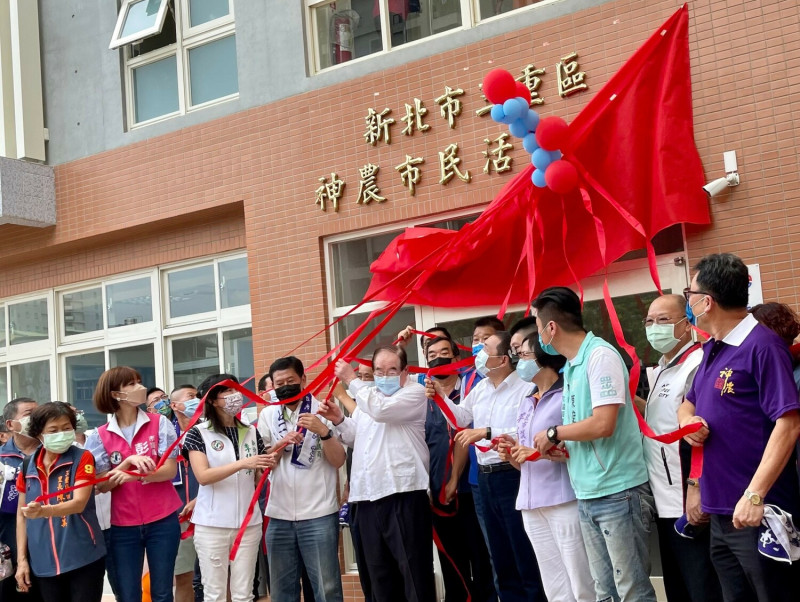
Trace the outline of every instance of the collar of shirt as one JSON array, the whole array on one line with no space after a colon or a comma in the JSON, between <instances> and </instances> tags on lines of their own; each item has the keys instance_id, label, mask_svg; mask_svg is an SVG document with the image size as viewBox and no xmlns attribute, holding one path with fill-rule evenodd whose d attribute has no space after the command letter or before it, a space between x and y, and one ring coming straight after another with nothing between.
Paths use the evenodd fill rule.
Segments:
<instances>
[{"instance_id":1,"label":"collar of shirt","mask_svg":"<svg viewBox=\"0 0 800 602\"><path fill-rule=\"evenodd\" d=\"M746 338L758 324L758 322L752 314L748 314L745 318L740 321L721 341L729 345L739 347Z\"/></svg>"},{"instance_id":2,"label":"collar of shirt","mask_svg":"<svg viewBox=\"0 0 800 602\"><path fill-rule=\"evenodd\" d=\"M513 370L500 384L496 386L488 379L486 379L491 387L496 391L500 391L505 388L507 388L514 385L521 380L516 370Z\"/></svg>"},{"instance_id":3,"label":"collar of shirt","mask_svg":"<svg viewBox=\"0 0 800 602\"><path fill-rule=\"evenodd\" d=\"M586 335L576 355L572 360L568 360L567 366L572 367L582 364L585 360L587 351L591 342L595 337L595 336L591 331L586 333Z\"/></svg>"},{"instance_id":4,"label":"collar of shirt","mask_svg":"<svg viewBox=\"0 0 800 602\"><path fill-rule=\"evenodd\" d=\"M131 438L133 438L141 427L149 421L148 415L140 409L138 409L136 421L133 426L133 434ZM125 437L122 431L122 427L119 426L116 415L114 413L109 421L108 426L108 431L118 434L121 437L125 438Z\"/></svg>"},{"instance_id":5,"label":"collar of shirt","mask_svg":"<svg viewBox=\"0 0 800 602\"><path fill-rule=\"evenodd\" d=\"M694 341L690 340L687 344L682 347L673 357L669 362L666 360L666 356L662 355L658 361L658 367L662 369L666 367L671 363L682 356L689 348L696 344Z\"/></svg>"}]
</instances>

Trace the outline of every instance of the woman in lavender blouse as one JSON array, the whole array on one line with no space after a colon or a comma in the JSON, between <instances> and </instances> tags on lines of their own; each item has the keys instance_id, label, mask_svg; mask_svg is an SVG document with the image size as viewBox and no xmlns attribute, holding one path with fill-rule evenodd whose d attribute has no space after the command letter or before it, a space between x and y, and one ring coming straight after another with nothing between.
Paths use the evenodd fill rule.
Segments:
<instances>
[{"instance_id":1,"label":"woman in lavender blouse","mask_svg":"<svg viewBox=\"0 0 800 602\"><path fill-rule=\"evenodd\" d=\"M520 403L517 420L518 442L506 435L498 447L502 458L509 461L521 471L520 488L515 508L521 511L525 529L536 554L543 584L549 602L594 602L596 598L580 526L577 501L569 479L563 451L558 447L546 456L534 461L526 461L534 451L533 438L535 433L562 424L562 401L563 379L559 373L567 361L562 355L546 355L539 344L538 333L534 332L523 343L519 351L520 360L516 369L521 379L534 385L533 392Z\"/></svg>"}]
</instances>

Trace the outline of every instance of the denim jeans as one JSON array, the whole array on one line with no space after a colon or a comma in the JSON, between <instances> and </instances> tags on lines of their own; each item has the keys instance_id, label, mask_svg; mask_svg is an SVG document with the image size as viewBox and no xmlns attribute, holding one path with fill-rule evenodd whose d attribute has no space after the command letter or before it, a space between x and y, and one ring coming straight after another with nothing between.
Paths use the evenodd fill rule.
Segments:
<instances>
[{"instance_id":1,"label":"denim jeans","mask_svg":"<svg viewBox=\"0 0 800 602\"><path fill-rule=\"evenodd\" d=\"M162 519L141 526L121 527L112 525L110 529L110 544L107 561L113 564L118 589L117 597L120 602L141 602L142 598L141 580L145 551L147 555L150 574L150 590L152 602L173 602L172 586L175 560L180 539L180 528L176 512Z\"/></svg>"},{"instance_id":2,"label":"denim jeans","mask_svg":"<svg viewBox=\"0 0 800 602\"><path fill-rule=\"evenodd\" d=\"M299 599L302 565L306 568L313 589L314 599L318 602L342 602L343 596L338 554L339 529L337 513L309 520L293 521L270 518L265 537L269 561L271 601L276 602L294 602Z\"/></svg>"},{"instance_id":3,"label":"denim jeans","mask_svg":"<svg viewBox=\"0 0 800 602\"><path fill-rule=\"evenodd\" d=\"M654 525L655 507L649 484L645 484L600 498L579 500L580 521L598 602L615 601L656 602L656 596L649 578L650 566L648 545L650 533Z\"/></svg>"}]
</instances>

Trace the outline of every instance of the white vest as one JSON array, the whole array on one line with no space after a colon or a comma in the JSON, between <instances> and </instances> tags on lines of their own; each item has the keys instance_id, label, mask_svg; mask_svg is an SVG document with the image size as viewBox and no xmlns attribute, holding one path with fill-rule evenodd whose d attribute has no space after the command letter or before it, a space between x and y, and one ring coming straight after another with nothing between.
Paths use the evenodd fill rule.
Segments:
<instances>
[{"instance_id":1,"label":"white vest","mask_svg":"<svg viewBox=\"0 0 800 602\"><path fill-rule=\"evenodd\" d=\"M255 474L253 470L241 470L214 484L199 486L196 504L191 521L197 525L225 528L238 529L244 519L255 490ZM204 441L209 467L214 468L235 462L236 458L232 443L226 435L210 430L210 423L206 422L197 427ZM251 457L258 454L255 427L249 426L246 435L239 444L239 458ZM261 524L262 520L260 511L257 507L247 526Z\"/></svg>"},{"instance_id":2,"label":"white vest","mask_svg":"<svg viewBox=\"0 0 800 602\"><path fill-rule=\"evenodd\" d=\"M677 413L686 393L690 387L696 371L703 357L702 349L697 349L688 355L683 362L670 367L662 367L656 370L646 405L644 417L649 426L659 435L679 429ZM648 470L649 481L655 500L656 507L659 518L677 518L684 514L682 473L679 452L679 442L664 444L643 436L644 455Z\"/></svg>"}]
</instances>

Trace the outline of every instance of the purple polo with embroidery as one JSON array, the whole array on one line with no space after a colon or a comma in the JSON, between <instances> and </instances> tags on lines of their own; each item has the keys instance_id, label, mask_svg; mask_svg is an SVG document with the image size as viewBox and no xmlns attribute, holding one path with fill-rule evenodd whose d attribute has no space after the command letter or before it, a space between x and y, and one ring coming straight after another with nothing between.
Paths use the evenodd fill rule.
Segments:
<instances>
[{"instance_id":1,"label":"purple polo with embroidery","mask_svg":"<svg viewBox=\"0 0 800 602\"><path fill-rule=\"evenodd\" d=\"M748 315L721 341L711 340L703 345L703 359L686 398L695 404L697 414L709 423L710 434L704 445L704 463L701 487L702 511L713 514L731 515L757 469L776 421L789 411L800 410L798 391L793 378L791 359L786 344L773 332ZM800 488L794 453L764 500L800 517Z\"/></svg>"}]
</instances>

